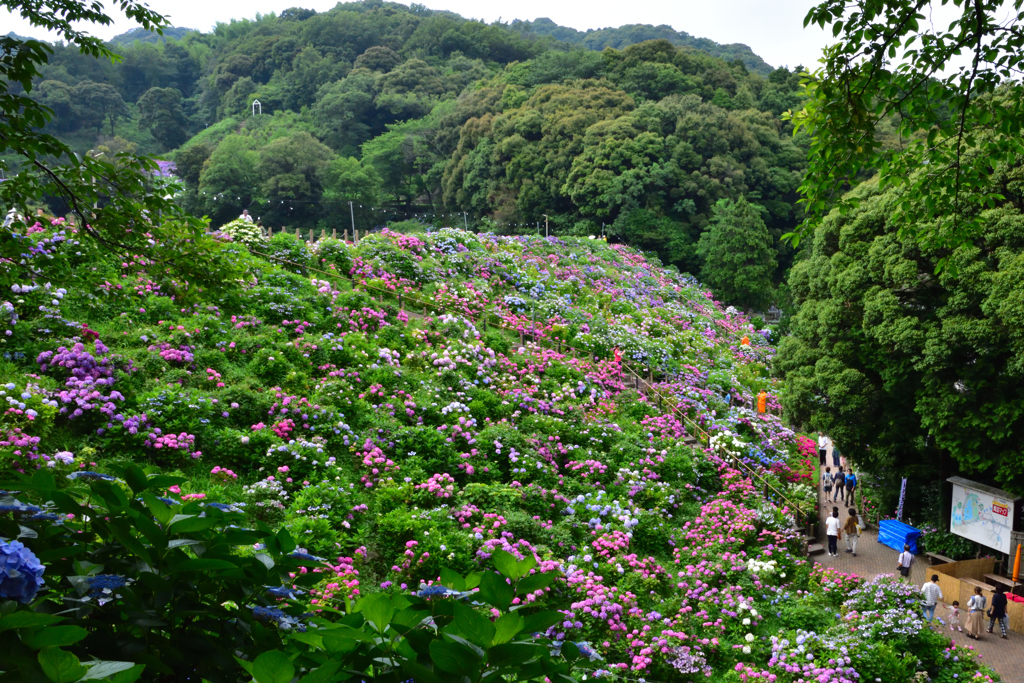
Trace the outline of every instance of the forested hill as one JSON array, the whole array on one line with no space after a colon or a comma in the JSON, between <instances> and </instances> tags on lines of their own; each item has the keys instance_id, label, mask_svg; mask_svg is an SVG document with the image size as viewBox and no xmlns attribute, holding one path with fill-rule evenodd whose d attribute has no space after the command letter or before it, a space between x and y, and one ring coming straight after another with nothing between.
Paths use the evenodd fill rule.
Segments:
<instances>
[{"instance_id":1,"label":"forested hill","mask_svg":"<svg viewBox=\"0 0 1024 683\"><path fill-rule=\"evenodd\" d=\"M164 42L137 41L117 48L124 58L115 64L95 60L58 44L31 94L56 112L48 128L79 151L110 155L126 149L173 158L187 187L182 202L218 226L245 208L273 227L344 229L350 221L350 201L361 230L408 218L507 232L536 231L546 220L553 234L608 234L640 248L656 250L665 262L714 282L703 269L710 248L700 242L718 217L735 213L729 202L743 198L751 203L743 235L722 236L725 251L750 253L762 280L748 282L748 292L770 291L769 276L779 282L792 257L778 238L797 224L796 190L806 164L806 146L780 118L783 111L799 107L799 74L782 68L761 76L739 60L726 60L661 39L596 52L504 24L486 24L428 8L368 0L340 4L324 13L299 9L218 25L212 33L188 32ZM765 302L739 295L731 303L760 305Z\"/></svg>"},{"instance_id":2,"label":"forested hill","mask_svg":"<svg viewBox=\"0 0 1024 683\"><path fill-rule=\"evenodd\" d=\"M560 26L548 18L539 18L533 21L514 21L512 26L526 35L551 36L561 41L579 45L592 50L602 50L607 47L619 49L645 41L664 39L677 46L691 47L728 61L739 59L752 71L766 76L774 69L746 45L737 43L721 44L706 38L697 38L684 31L678 31L668 25L630 24L615 28L591 29L584 32L568 27Z\"/></svg>"}]
</instances>

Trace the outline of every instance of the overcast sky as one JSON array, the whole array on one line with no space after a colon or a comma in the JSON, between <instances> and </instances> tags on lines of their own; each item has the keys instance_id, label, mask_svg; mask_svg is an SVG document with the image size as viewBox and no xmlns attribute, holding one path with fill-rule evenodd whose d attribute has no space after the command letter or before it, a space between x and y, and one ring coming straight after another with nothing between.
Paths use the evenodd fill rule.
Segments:
<instances>
[{"instance_id":1,"label":"overcast sky","mask_svg":"<svg viewBox=\"0 0 1024 683\"><path fill-rule=\"evenodd\" d=\"M809 0L626 0L488 0L422 0L428 8L450 10L466 17L488 21L547 17L559 24L581 30L619 26L633 23L666 24L697 37L706 37L720 43L745 43L772 66L816 66L821 49L827 42L827 35L818 28L802 28L803 17L814 3ZM169 16L172 25L209 31L216 22L253 17L258 13L275 13L296 6L325 11L337 3L332 0L149 0L150 8ZM19 17L0 10L0 35L9 31L40 38L47 37ZM91 33L107 40L134 27L132 22L119 14L113 26L90 28Z\"/></svg>"}]
</instances>

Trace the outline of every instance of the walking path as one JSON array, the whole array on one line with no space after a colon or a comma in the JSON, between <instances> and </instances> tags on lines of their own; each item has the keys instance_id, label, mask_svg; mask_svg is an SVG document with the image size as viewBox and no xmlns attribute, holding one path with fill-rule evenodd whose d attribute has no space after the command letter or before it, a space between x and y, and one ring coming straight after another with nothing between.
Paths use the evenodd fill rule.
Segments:
<instances>
[{"instance_id":1,"label":"walking path","mask_svg":"<svg viewBox=\"0 0 1024 683\"><path fill-rule=\"evenodd\" d=\"M859 575L869 579L879 574L894 574L897 561L898 552L877 542L877 529L867 530L861 535L857 550L857 558L845 552L845 539L839 542L839 555L834 557L827 554L827 544L824 535L824 521L834 505L841 509L840 519L845 521L847 504L841 502L837 504L826 503L819 484L818 493L821 520L819 525L820 541L826 548L826 552L812 557L815 562L824 566ZM954 635L945 627L936 624L935 628L940 628L958 644L970 646L980 654L982 662L999 673L1004 683L1024 683L1024 635L1010 631L1008 641L998 637L999 627L996 623L994 634L983 633L983 639L974 642L958 632ZM927 558L923 556L912 564L911 581L919 587L931 578ZM946 611L941 604L935 613L945 619ZM989 619L985 618L985 628Z\"/></svg>"}]
</instances>

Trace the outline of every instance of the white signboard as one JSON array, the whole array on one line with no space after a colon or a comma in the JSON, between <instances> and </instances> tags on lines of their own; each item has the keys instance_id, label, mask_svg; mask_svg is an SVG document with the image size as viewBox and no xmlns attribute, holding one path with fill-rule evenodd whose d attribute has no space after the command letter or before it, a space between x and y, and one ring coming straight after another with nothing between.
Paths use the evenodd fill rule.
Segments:
<instances>
[{"instance_id":1,"label":"white signboard","mask_svg":"<svg viewBox=\"0 0 1024 683\"><path fill-rule=\"evenodd\" d=\"M950 531L985 546L1008 554L1010 550L1012 529L1015 516L1015 502L1008 498L954 483L953 487Z\"/></svg>"}]
</instances>

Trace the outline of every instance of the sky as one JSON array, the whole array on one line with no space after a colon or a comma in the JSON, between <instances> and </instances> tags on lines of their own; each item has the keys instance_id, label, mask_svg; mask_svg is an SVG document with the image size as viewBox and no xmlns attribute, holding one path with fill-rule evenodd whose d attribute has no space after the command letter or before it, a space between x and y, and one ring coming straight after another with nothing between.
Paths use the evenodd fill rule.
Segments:
<instances>
[{"instance_id":1,"label":"sky","mask_svg":"<svg viewBox=\"0 0 1024 683\"><path fill-rule=\"evenodd\" d=\"M802 28L803 17L814 2L808 0L611 0L420 0L428 8L453 11L466 17L485 21L548 18L561 25L581 30L620 26L626 24L666 24L697 37L708 38L720 43L744 43L772 66L817 66L821 48L828 44L829 35L816 27ZM148 0L151 9L169 16L173 26L209 30L217 23L285 10L295 6L324 11L336 5L336 0ZM0 10L0 35L9 32L40 38L48 37L19 16ZM123 16L110 11L111 2L103 2L116 23L109 27L92 26L89 32L106 40L133 28L135 24Z\"/></svg>"}]
</instances>

